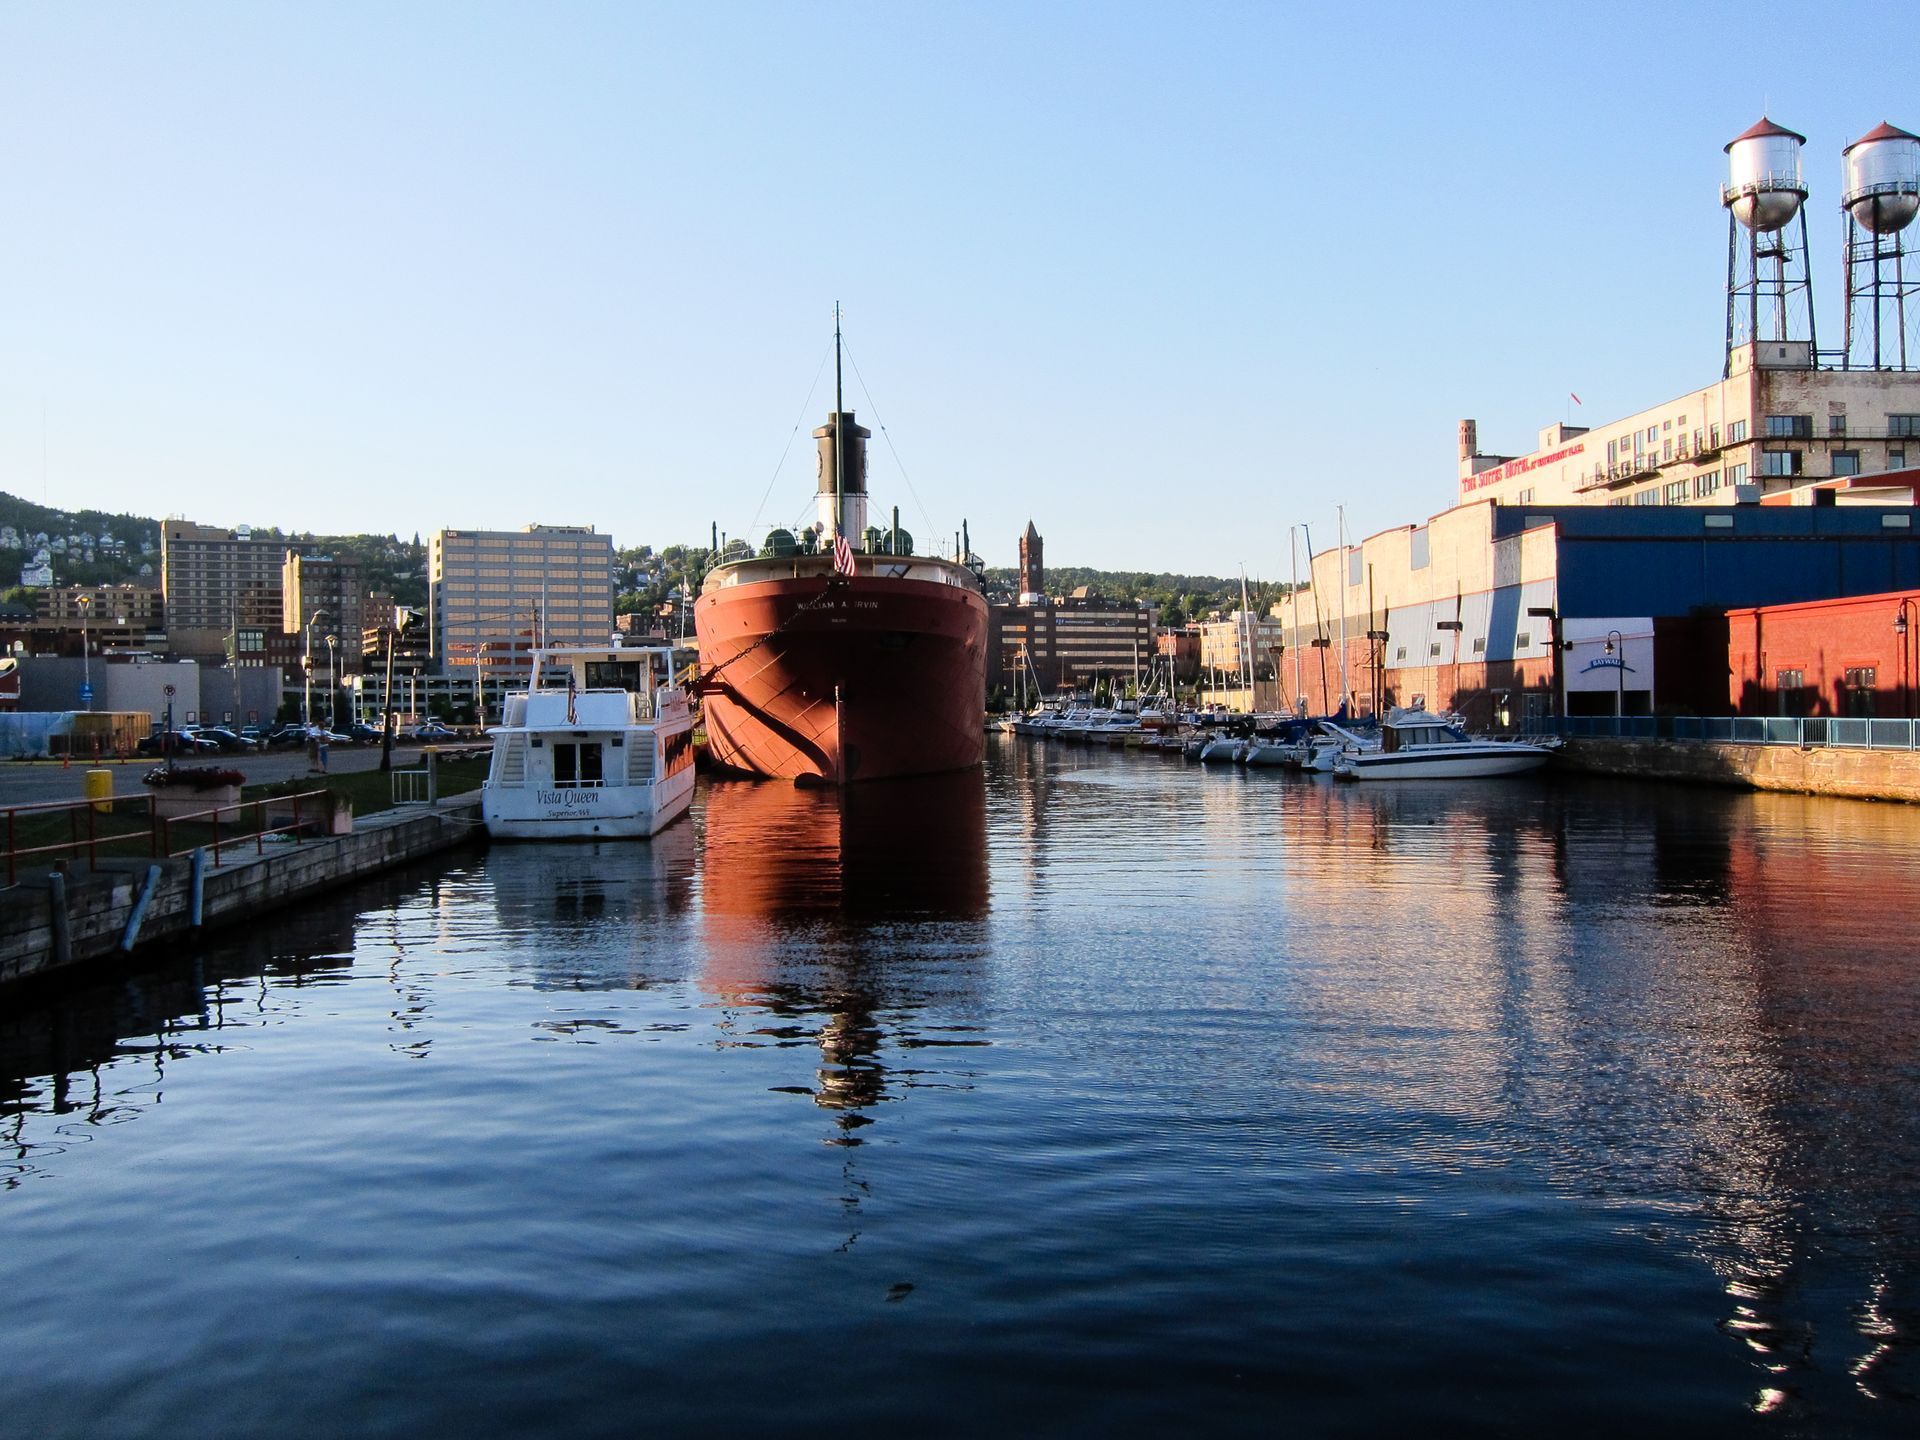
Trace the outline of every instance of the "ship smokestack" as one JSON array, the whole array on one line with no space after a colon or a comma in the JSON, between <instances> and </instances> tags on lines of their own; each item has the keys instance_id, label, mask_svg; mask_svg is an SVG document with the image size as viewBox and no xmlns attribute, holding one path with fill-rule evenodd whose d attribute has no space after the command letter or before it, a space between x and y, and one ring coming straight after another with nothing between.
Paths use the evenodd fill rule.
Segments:
<instances>
[{"instance_id":1,"label":"ship smokestack","mask_svg":"<svg viewBox=\"0 0 1920 1440\"><path fill-rule=\"evenodd\" d=\"M867 521L867 442L872 432L856 423L854 411L830 413L825 424L812 432L818 451L817 513L825 535L831 538L834 527L834 495L836 475L835 435L837 429L844 434L847 448L841 482L844 486L844 519L846 536L857 548L863 545Z\"/></svg>"}]
</instances>

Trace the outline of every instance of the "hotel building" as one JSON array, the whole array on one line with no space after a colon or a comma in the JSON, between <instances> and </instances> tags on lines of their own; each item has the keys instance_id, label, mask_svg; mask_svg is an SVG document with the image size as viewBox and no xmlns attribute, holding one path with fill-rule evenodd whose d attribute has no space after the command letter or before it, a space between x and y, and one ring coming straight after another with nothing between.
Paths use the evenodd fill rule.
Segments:
<instances>
[{"instance_id":1,"label":"hotel building","mask_svg":"<svg viewBox=\"0 0 1920 1440\"><path fill-rule=\"evenodd\" d=\"M614 562L612 540L589 526L530 525L519 531L442 530L431 537L429 552L428 640L436 672L445 674L456 667L470 666L487 688L527 683L533 645L605 645L613 631Z\"/></svg>"}]
</instances>

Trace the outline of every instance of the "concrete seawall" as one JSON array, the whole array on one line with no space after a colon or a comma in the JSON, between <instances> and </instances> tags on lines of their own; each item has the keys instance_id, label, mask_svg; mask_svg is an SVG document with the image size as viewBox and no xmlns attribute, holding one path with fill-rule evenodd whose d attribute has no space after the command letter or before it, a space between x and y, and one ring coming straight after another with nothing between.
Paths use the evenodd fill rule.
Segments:
<instances>
[{"instance_id":1,"label":"concrete seawall","mask_svg":"<svg viewBox=\"0 0 1920 1440\"><path fill-rule=\"evenodd\" d=\"M1731 786L1737 788L1920 803L1920 751L1744 744L1692 741L1615 739L1583 737L1570 742L1559 763L1563 768L1584 773Z\"/></svg>"},{"instance_id":2,"label":"concrete seawall","mask_svg":"<svg viewBox=\"0 0 1920 1440\"><path fill-rule=\"evenodd\" d=\"M160 875L141 915L136 951L191 934L192 864L190 859L102 861L97 871L66 873L64 914L56 913L54 882L40 876L0 893L0 986L26 979L89 971L122 951L122 940L153 865ZM353 834L268 846L261 856L246 842L230 848L224 864L206 866L202 887L202 930L240 922L270 909L481 838L478 792L440 802L432 808L415 807L379 813L357 822Z\"/></svg>"}]
</instances>

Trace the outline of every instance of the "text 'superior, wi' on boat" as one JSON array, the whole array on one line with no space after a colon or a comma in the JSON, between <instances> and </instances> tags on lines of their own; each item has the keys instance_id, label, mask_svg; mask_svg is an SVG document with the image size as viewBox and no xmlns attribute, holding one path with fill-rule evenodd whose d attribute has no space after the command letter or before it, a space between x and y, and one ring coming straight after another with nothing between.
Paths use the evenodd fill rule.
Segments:
<instances>
[{"instance_id":1,"label":"text 'superior, wi' on boat","mask_svg":"<svg viewBox=\"0 0 1920 1440\"><path fill-rule=\"evenodd\" d=\"M799 538L776 530L760 555L719 565L707 575L694 610L703 671L700 690L710 758L731 771L808 783L837 784L962 769L982 762L987 609L976 571L965 561L913 555L905 531L867 528L867 431L840 400L836 332L836 405L826 424L814 431L819 455L818 529Z\"/></svg>"}]
</instances>

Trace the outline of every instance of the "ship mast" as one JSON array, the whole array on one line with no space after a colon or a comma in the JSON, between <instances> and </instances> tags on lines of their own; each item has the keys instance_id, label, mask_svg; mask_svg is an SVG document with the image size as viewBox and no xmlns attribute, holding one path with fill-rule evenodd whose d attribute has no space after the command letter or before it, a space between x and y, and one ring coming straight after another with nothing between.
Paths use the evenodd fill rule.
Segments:
<instances>
[{"instance_id":1,"label":"ship mast","mask_svg":"<svg viewBox=\"0 0 1920 1440\"><path fill-rule=\"evenodd\" d=\"M833 418L835 471L834 480L834 507L835 539L844 533L844 455L840 304L835 302L835 368L836 372L835 409Z\"/></svg>"}]
</instances>

